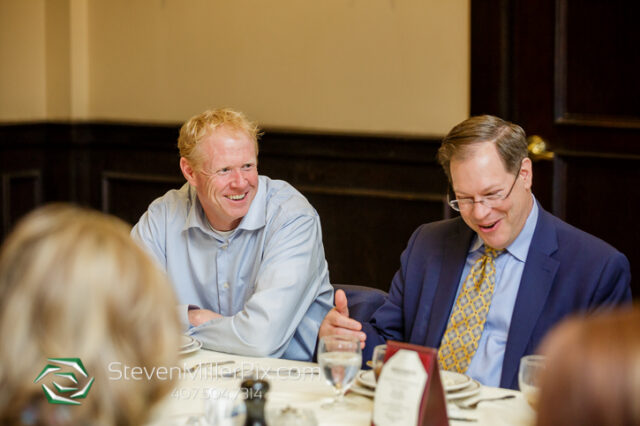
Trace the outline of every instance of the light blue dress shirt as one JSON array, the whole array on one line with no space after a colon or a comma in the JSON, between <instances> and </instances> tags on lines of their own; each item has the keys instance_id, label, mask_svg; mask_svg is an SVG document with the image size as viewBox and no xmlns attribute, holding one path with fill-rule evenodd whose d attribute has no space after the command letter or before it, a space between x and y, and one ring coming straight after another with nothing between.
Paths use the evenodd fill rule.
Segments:
<instances>
[{"instance_id":1,"label":"light blue dress shirt","mask_svg":"<svg viewBox=\"0 0 640 426\"><path fill-rule=\"evenodd\" d=\"M230 234L214 232L209 225L194 188L187 183L180 190L172 190L154 201L132 230L132 237L141 243L163 267L173 285L180 304L178 308L185 330L202 341L205 347L219 351L254 356L280 357L299 360L310 360L314 352L320 323L333 304L333 289L329 282L328 268L324 253L319 215L303 196L288 183L260 175L257 193L247 214ZM196 327L189 327L187 309L190 304L214 311L224 316Z\"/></svg>"},{"instance_id":2,"label":"light blue dress shirt","mask_svg":"<svg viewBox=\"0 0 640 426\"><path fill-rule=\"evenodd\" d=\"M536 226L538 215L538 207L534 196L533 206L522 230L516 238L495 261L496 271L496 280L491 304L477 350L467 370L466 374L487 386L499 387L507 338L514 307L529 248ZM459 291L472 266L484 254L484 245L481 239L476 234L469 251L458 289Z\"/></svg>"}]
</instances>

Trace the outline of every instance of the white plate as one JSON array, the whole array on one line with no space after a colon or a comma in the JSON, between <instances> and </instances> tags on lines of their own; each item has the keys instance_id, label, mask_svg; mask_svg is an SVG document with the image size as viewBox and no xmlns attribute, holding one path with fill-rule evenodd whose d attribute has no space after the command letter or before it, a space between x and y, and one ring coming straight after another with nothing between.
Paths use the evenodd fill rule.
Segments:
<instances>
[{"instance_id":1,"label":"white plate","mask_svg":"<svg viewBox=\"0 0 640 426\"><path fill-rule=\"evenodd\" d=\"M475 395L479 393L481 389L481 384L475 380L471 380L471 383L466 387L460 390L452 392L448 392L445 394L447 401L449 401L467 398Z\"/></svg>"},{"instance_id":2,"label":"white plate","mask_svg":"<svg viewBox=\"0 0 640 426\"><path fill-rule=\"evenodd\" d=\"M350 391L364 396L371 397L371 398L375 397L375 390L370 389L366 387L357 385L358 384L353 384L349 390Z\"/></svg>"},{"instance_id":3,"label":"white plate","mask_svg":"<svg viewBox=\"0 0 640 426\"><path fill-rule=\"evenodd\" d=\"M460 373L440 370L440 375L444 390L447 392L452 392L463 389L471 384L472 380L469 376ZM357 383L371 389L376 389L376 382L373 370L361 370L357 376Z\"/></svg>"},{"instance_id":4,"label":"white plate","mask_svg":"<svg viewBox=\"0 0 640 426\"><path fill-rule=\"evenodd\" d=\"M376 386L376 382L373 370L360 370L356 377L356 382L363 386L374 390Z\"/></svg>"},{"instance_id":5,"label":"white plate","mask_svg":"<svg viewBox=\"0 0 640 426\"><path fill-rule=\"evenodd\" d=\"M199 341L195 339L193 339L193 343L190 345L180 350L179 353L181 355L189 354L198 351L202 346L202 342Z\"/></svg>"},{"instance_id":6,"label":"white plate","mask_svg":"<svg viewBox=\"0 0 640 426\"><path fill-rule=\"evenodd\" d=\"M193 337L185 335L181 335L180 350L185 349L193 344L195 340Z\"/></svg>"},{"instance_id":7,"label":"white plate","mask_svg":"<svg viewBox=\"0 0 640 426\"><path fill-rule=\"evenodd\" d=\"M441 377L447 400L455 400L467 398L475 395L479 393L481 389L480 383L461 373L440 370ZM367 396L373 397L375 394L376 382L373 370L361 370L356 377L356 384L351 387L351 391Z\"/></svg>"},{"instance_id":8,"label":"white plate","mask_svg":"<svg viewBox=\"0 0 640 426\"><path fill-rule=\"evenodd\" d=\"M444 370L440 370L440 374L441 380L443 387L446 392L453 392L464 388L470 385L472 378L464 374Z\"/></svg>"}]
</instances>

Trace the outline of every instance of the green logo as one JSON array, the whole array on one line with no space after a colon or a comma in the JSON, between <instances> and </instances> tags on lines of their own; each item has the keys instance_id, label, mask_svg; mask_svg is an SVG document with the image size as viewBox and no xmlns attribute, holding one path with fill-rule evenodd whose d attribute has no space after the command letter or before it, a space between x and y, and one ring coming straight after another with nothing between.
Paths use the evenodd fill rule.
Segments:
<instances>
[{"instance_id":1,"label":"green logo","mask_svg":"<svg viewBox=\"0 0 640 426\"><path fill-rule=\"evenodd\" d=\"M41 385L49 403L53 404L76 405L82 405L76 399L82 399L86 397L94 381L94 378L89 378L87 372L79 358L48 358L48 363L34 381L35 384L51 373L65 382L66 387L53 380L53 385L55 391L45 384ZM79 380L86 383L81 389L79 386L79 382L76 373L83 377ZM65 367L73 371L67 372L62 371Z\"/></svg>"}]
</instances>

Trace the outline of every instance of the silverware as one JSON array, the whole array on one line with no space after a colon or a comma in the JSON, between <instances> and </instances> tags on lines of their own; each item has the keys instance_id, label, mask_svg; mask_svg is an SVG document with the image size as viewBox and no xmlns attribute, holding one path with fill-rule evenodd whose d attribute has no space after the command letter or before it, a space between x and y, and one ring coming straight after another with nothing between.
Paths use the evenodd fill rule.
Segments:
<instances>
[{"instance_id":1,"label":"silverware","mask_svg":"<svg viewBox=\"0 0 640 426\"><path fill-rule=\"evenodd\" d=\"M477 422L478 420L473 418L455 417L448 417L448 419L453 421L472 422Z\"/></svg>"},{"instance_id":2,"label":"silverware","mask_svg":"<svg viewBox=\"0 0 640 426\"><path fill-rule=\"evenodd\" d=\"M511 394L499 397L485 398L479 399L469 403L465 403L464 401L458 402L455 403L458 408L465 409L473 409L477 408L478 404L482 402L495 401L505 400L515 398L515 395Z\"/></svg>"},{"instance_id":3,"label":"silverware","mask_svg":"<svg viewBox=\"0 0 640 426\"><path fill-rule=\"evenodd\" d=\"M204 362L196 364L187 369L188 368L183 368L183 372L184 371L191 373L195 372L197 369L203 366L218 366L232 364L236 362L232 360L227 360L225 361L220 361Z\"/></svg>"}]
</instances>

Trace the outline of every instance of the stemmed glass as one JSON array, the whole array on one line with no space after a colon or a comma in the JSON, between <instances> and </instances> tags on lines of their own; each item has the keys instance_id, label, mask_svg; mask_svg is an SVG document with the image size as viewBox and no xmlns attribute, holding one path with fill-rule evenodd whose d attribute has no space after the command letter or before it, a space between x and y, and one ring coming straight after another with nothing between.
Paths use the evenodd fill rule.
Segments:
<instances>
[{"instance_id":1,"label":"stemmed glass","mask_svg":"<svg viewBox=\"0 0 640 426\"><path fill-rule=\"evenodd\" d=\"M330 409L347 408L353 408L354 405L344 400L344 394L352 384L360 368L362 360L361 347L360 340L356 337L340 335L323 336L320 340L318 348L318 362L326 380L334 389L335 397L333 401L322 405L322 408Z\"/></svg>"},{"instance_id":2,"label":"stemmed glass","mask_svg":"<svg viewBox=\"0 0 640 426\"><path fill-rule=\"evenodd\" d=\"M387 348L386 344L381 345L377 345L374 349L372 360L372 366L376 382L378 381L384 362Z\"/></svg>"},{"instance_id":3,"label":"stemmed glass","mask_svg":"<svg viewBox=\"0 0 640 426\"><path fill-rule=\"evenodd\" d=\"M545 368L546 360L544 356L540 355L529 355L521 358L518 378L520 391L523 393L529 404L532 408L536 409L540 390L540 381L541 375Z\"/></svg>"}]
</instances>

